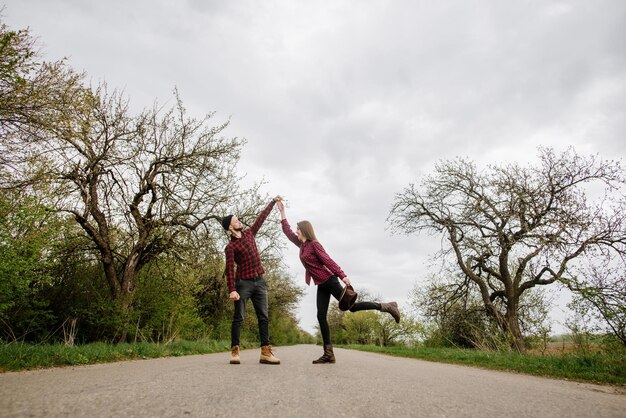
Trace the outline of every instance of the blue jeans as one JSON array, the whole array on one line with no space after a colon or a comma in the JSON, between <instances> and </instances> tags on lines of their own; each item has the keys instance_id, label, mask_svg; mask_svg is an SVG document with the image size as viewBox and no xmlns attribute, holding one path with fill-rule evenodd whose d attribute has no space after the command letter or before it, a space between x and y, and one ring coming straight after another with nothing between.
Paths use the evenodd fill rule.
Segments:
<instances>
[{"instance_id":1,"label":"blue jeans","mask_svg":"<svg viewBox=\"0 0 626 418\"><path fill-rule=\"evenodd\" d=\"M268 298L267 285L262 276L254 278L237 280L236 289L240 296L240 300L234 302L234 313L231 330L231 347L240 344L240 331L245 315L247 299L251 299L258 320L259 334L262 346L270 345L269 335Z\"/></svg>"}]
</instances>

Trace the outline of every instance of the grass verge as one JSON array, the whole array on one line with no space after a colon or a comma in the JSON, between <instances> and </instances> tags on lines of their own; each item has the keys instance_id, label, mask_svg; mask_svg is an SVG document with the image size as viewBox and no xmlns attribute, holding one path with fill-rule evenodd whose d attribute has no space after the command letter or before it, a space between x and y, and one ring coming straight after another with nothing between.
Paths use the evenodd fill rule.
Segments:
<instances>
[{"instance_id":1,"label":"grass verge","mask_svg":"<svg viewBox=\"0 0 626 418\"><path fill-rule=\"evenodd\" d=\"M508 371L555 378L560 378L584 382L617 385L626 385L626 356L623 351L612 354L599 353L552 355L545 356L510 352L486 352L464 349L419 347L415 348L401 347L384 347L365 345L343 345L339 347L365 351L426 360L431 361L481 367L489 369Z\"/></svg>"},{"instance_id":2,"label":"grass verge","mask_svg":"<svg viewBox=\"0 0 626 418\"><path fill-rule=\"evenodd\" d=\"M62 344L46 345L37 345L21 343L0 344L0 372L23 370L38 368L102 363L128 360L213 353L218 352L226 352L230 350L230 342L209 340L210 341L180 341L167 344L149 343L116 344L98 343L70 346L66 346ZM252 348L253 345L242 344L242 348Z\"/></svg>"}]
</instances>

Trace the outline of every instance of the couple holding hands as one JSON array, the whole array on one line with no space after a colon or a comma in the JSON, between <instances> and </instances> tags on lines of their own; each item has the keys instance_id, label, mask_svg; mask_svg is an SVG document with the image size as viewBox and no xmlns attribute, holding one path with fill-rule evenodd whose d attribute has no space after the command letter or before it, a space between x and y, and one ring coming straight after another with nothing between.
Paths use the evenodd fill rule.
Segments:
<instances>
[{"instance_id":1,"label":"couple holding hands","mask_svg":"<svg viewBox=\"0 0 626 418\"><path fill-rule=\"evenodd\" d=\"M368 302L354 302L356 294L347 291L350 281L339 265L332 260L317 239L311 223L307 221L298 222L295 234L286 217L284 204L281 197L277 195L258 216L252 226L246 229L236 216L230 214L222 219L222 226L230 235L230 241L225 249L226 261L226 275L230 299L234 301L234 313L231 330L231 364L240 364L239 347L240 330L244 318L247 300L251 298L258 321L261 349L260 363L269 364L280 364L280 360L273 355L269 336L268 293L266 284L263 278L264 271L254 237L275 205L277 205L281 214L282 230L289 240L300 249L300 259L305 269L305 278L308 285L312 279L317 288L317 315L324 346L323 355L312 364L335 363L327 316L331 295L340 302L340 308L354 312L364 310L377 310L390 313L396 322L400 322L400 313L395 302L386 303ZM349 292L354 298L347 298ZM344 282L345 287L340 284L340 280Z\"/></svg>"}]
</instances>

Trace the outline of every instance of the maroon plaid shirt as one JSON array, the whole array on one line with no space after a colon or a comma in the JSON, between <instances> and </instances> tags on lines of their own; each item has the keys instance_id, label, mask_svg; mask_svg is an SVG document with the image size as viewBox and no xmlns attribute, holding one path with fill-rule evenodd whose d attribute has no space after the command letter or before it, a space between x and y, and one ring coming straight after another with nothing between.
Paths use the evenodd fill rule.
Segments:
<instances>
[{"instance_id":1,"label":"maroon plaid shirt","mask_svg":"<svg viewBox=\"0 0 626 418\"><path fill-rule=\"evenodd\" d=\"M231 242L225 247L226 261L226 275L229 292L236 291L235 280L234 264L237 263L236 275L236 279L249 279L261 276L264 272L264 268L261 264L260 255L255 242L255 236L276 203L273 199L264 210L259 215L251 227L243 231L241 238L231 237Z\"/></svg>"},{"instance_id":2,"label":"maroon plaid shirt","mask_svg":"<svg viewBox=\"0 0 626 418\"><path fill-rule=\"evenodd\" d=\"M346 275L336 262L330 258L322 246L317 240L313 241L308 241L302 242L298 240L297 236L292 230L286 218L281 221L283 232L292 243L300 248L300 259L305 269L305 281L309 286L311 277L316 285L320 285L329 279L332 275L336 275L343 279Z\"/></svg>"}]
</instances>

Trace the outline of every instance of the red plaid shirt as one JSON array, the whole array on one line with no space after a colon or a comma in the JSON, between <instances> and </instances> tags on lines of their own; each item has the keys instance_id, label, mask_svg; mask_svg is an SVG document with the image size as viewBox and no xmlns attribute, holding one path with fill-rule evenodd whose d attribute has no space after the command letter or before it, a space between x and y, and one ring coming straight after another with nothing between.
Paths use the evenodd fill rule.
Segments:
<instances>
[{"instance_id":1,"label":"red plaid shirt","mask_svg":"<svg viewBox=\"0 0 626 418\"><path fill-rule=\"evenodd\" d=\"M225 247L226 261L226 275L229 292L236 291L235 280L234 264L237 263L236 275L236 279L249 279L261 276L264 272L264 268L261 264L260 255L256 245L255 238L256 234L276 203L273 199L264 210L259 215L251 228L242 231L241 239L231 235L231 242Z\"/></svg>"},{"instance_id":2,"label":"red plaid shirt","mask_svg":"<svg viewBox=\"0 0 626 418\"><path fill-rule=\"evenodd\" d=\"M300 248L300 259L305 269L305 281L309 286L311 277L316 285L322 284L329 279L332 275L336 275L342 279L347 276L338 265L330 257L326 252L321 244L317 241L308 241L303 242L299 241L296 234L292 230L286 218L281 221L283 231L290 241Z\"/></svg>"}]
</instances>

